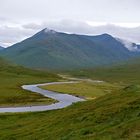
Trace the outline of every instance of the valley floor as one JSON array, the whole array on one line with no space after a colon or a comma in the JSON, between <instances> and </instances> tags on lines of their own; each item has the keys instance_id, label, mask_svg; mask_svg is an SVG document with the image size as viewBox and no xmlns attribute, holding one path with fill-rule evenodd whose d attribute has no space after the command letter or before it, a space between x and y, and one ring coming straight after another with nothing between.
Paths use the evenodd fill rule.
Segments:
<instances>
[{"instance_id":1,"label":"valley floor","mask_svg":"<svg viewBox=\"0 0 140 140\"><path fill-rule=\"evenodd\" d=\"M129 72L126 77L127 82L123 81L122 73L117 74L117 79L115 79L116 75L111 74L111 77L107 78L110 73L105 73L100 75L98 70L96 73L96 80L99 74L99 78L103 77L103 81L107 81L109 78L108 82L101 82L101 83L90 81L81 81L80 83L76 83L59 85L51 85L43 87L43 88L61 92L64 93L64 92L89 99L88 101L76 103L66 108L60 110L29 113L10 113L0 114L0 140L27 140L31 139L44 140L48 139L49 140L140 140L140 87L139 83L138 74L133 74L133 75ZM37 103L45 103L47 101L41 102L37 99L43 99L44 97L27 91L21 90L20 86L25 84L51 82L60 80L61 78L51 74L47 73L37 73L33 71L17 69L13 72L11 69L7 71L0 71L0 89L0 104L1 106L5 105L9 106ZM137 80L129 81L130 76ZM94 71L92 77L94 80ZM46 98L44 99L51 100ZM53 101L48 103L52 103ZM136 77L133 76L137 75Z\"/></svg>"}]
</instances>

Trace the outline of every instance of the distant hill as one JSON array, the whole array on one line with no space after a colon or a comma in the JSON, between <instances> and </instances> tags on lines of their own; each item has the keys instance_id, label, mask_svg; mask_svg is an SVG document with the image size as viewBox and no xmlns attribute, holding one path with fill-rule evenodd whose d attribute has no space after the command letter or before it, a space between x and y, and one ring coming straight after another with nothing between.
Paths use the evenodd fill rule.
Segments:
<instances>
[{"instance_id":1,"label":"distant hill","mask_svg":"<svg viewBox=\"0 0 140 140\"><path fill-rule=\"evenodd\" d=\"M35 70L23 67L24 66L19 66L6 60L1 57L0 58L0 76L5 78L9 78L7 77L11 78L10 76L11 74L15 74L15 76L17 75L22 77L20 78L22 79L23 77L22 76L27 75L37 77L43 77L41 78L45 77L43 78L47 77L48 81L49 79L53 79L53 78L57 80L58 76L55 74L45 71ZM12 77L12 78L16 78L14 77Z\"/></svg>"},{"instance_id":2,"label":"distant hill","mask_svg":"<svg viewBox=\"0 0 140 140\"><path fill-rule=\"evenodd\" d=\"M50 69L56 70L80 68L89 68L99 66L107 65L130 59L131 58L136 56L139 55L139 51L135 50L129 50L125 44L117 39L107 34L104 34L96 36L87 36L83 35L69 34L57 32L53 30L50 30L46 28L33 36L2 51L1 52L0 54L5 57L18 64L29 67L33 68ZM136 47L136 45L134 45L130 47Z\"/></svg>"},{"instance_id":3,"label":"distant hill","mask_svg":"<svg viewBox=\"0 0 140 140\"><path fill-rule=\"evenodd\" d=\"M112 66L108 67L104 67L92 69L88 69L69 71L67 73L76 77L82 77L91 78L95 80L95 79L107 81L112 83L115 82L136 84L140 84L140 73L139 75L140 69L140 58L136 58L138 59L134 59L127 61L127 62Z\"/></svg>"},{"instance_id":4,"label":"distant hill","mask_svg":"<svg viewBox=\"0 0 140 140\"><path fill-rule=\"evenodd\" d=\"M0 67L1 67L5 66L3 67L7 66L11 66L12 64L6 60L1 57L0 58Z\"/></svg>"}]
</instances>

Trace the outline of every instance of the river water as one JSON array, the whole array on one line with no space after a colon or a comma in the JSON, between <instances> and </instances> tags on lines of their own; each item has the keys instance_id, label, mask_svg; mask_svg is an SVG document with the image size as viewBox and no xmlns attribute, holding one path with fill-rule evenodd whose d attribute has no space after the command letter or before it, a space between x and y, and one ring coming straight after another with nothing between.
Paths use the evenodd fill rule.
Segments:
<instances>
[{"instance_id":1,"label":"river water","mask_svg":"<svg viewBox=\"0 0 140 140\"><path fill-rule=\"evenodd\" d=\"M57 92L50 91L39 88L39 86L55 84L61 84L68 83L66 84L72 83L76 83L74 82L54 82L52 83L39 84L29 85L24 85L21 87L25 90L28 90L29 91L38 93L43 95L44 96L54 99L58 101L57 103L54 103L50 105L33 106L17 107L12 107L0 108L0 113L13 112L13 113L20 112L30 112L41 111L54 110L64 108L72 104L80 101L84 101L84 99L77 97L73 96L73 95L57 93Z\"/></svg>"}]
</instances>

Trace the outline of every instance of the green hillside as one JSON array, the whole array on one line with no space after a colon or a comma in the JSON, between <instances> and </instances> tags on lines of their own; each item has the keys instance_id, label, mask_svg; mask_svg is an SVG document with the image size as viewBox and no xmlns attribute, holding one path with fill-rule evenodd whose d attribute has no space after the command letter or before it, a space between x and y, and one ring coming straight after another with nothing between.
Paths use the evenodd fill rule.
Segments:
<instances>
[{"instance_id":1,"label":"green hillside","mask_svg":"<svg viewBox=\"0 0 140 140\"><path fill-rule=\"evenodd\" d=\"M55 102L54 100L47 98L38 94L37 94L22 90L21 87L22 85L27 84L39 83L46 82L55 81L59 78L54 74L51 74L51 73L28 69L23 67L14 65L1 58L0 59L0 106L13 106L26 105L31 104L29 105L40 104L46 104L50 103Z\"/></svg>"},{"instance_id":2,"label":"green hillside","mask_svg":"<svg viewBox=\"0 0 140 140\"><path fill-rule=\"evenodd\" d=\"M16 63L27 67L36 68L55 70L60 70L80 68L88 68L106 65L110 64L127 60L130 58L136 57L140 53L136 52L132 52L127 49L124 45L124 44L120 42L111 36L107 34L105 34L97 36L88 36L72 34L68 34L57 32L50 30L45 29L31 37L10 47L7 48L0 52L0 56L1 55L10 60Z\"/></svg>"},{"instance_id":3,"label":"green hillside","mask_svg":"<svg viewBox=\"0 0 140 140\"><path fill-rule=\"evenodd\" d=\"M140 73L139 75L140 69L140 59L136 59L129 61L126 63L121 64L111 67L102 67L95 69L86 69L82 70L72 71L66 72L74 76L79 77L86 77L94 79L107 81L110 82L114 82L112 83L116 82L129 83L140 84Z\"/></svg>"}]
</instances>

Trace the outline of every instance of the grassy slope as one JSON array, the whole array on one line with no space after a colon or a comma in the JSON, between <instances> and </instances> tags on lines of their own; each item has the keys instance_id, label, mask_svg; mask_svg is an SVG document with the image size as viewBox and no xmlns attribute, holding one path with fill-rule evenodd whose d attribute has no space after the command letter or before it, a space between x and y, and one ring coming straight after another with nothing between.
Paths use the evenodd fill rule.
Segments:
<instances>
[{"instance_id":1,"label":"grassy slope","mask_svg":"<svg viewBox=\"0 0 140 140\"><path fill-rule=\"evenodd\" d=\"M24 84L43 83L44 82L56 81L58 78L56 75L46 72L37 71L24 68L23 67L15 66L8 64L5 60L1 59L0 60L0 106L15 106L31 104L45 104L54 102L54 100L44 97L41 95L27 91L22 90L21 87Z\"/></svg>"}]
</instances>

